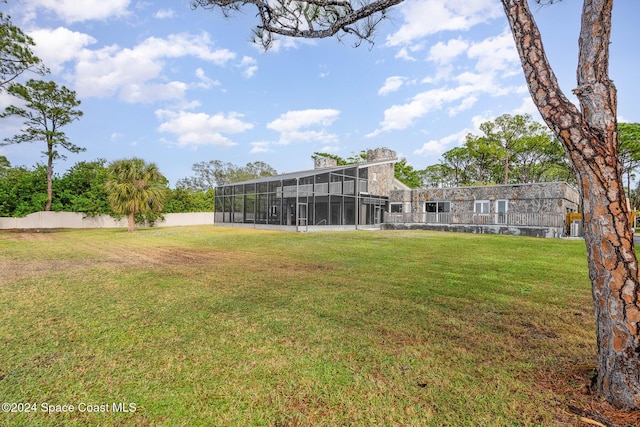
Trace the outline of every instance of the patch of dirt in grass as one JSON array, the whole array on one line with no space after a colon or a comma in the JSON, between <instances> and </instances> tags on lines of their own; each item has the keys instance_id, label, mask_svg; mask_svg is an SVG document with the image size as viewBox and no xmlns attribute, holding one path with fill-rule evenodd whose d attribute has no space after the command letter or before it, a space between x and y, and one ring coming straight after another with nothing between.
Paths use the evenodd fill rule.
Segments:
<instances>
[{"instance_id":1,"label":"patch of dirt in grass","mask_svg":"<svg viewBox=\"0 0 640 427\"><path fill-rule=\"evenodd\" d=\"M21 241L50 241L54 239L46 232L31 231L11 230L1 233L0 234L0 238L4 237L6 239Z\"/></svg>"},{"instance_id":2,"label":"patch of dirt in grass","mask_svg":"<svg viewBox=\"0 0 640 427\"><path fill-rule=\"evenodd\" d=\"M596 426L603 425L607 427L621 427L640 426L640 411L620 411L602 399L592 393L590 389L591 379L594 373L595 365L570 364L557 371L540 372L536 381L536 385L539 389L551 392L558 397L554 404L555 409L554 420L559 426Z\"/></svg>"},{"instance_id":3,"label":"patch of dirt in grass","mask_svg":"<svg viewBox=\"0 0 640 427\"><path fill-rule=\"evenodd\" d=\"M74 245L75 259L41 259L37 258L16 260L3 260L3 274L0 278L0 284L14 282L21 279L36 277L43 274L77 270L94 267L133 268L141 267L147 269L157 267L182 268L188 269L215 268L230 266L252 272L262 272L287 277L298 275L302 272L320 274L336 269L329 264L317 263L306 263L281 257L276 254L250 253L207 248L163 247L136 247L126 243L111 242L104 244L99 241L79 241ZM52 240L51 236L38 233L11 233L12 240L33 241ZM87 254L81 257L77 254Z\"/></svg>"}]
</instances>

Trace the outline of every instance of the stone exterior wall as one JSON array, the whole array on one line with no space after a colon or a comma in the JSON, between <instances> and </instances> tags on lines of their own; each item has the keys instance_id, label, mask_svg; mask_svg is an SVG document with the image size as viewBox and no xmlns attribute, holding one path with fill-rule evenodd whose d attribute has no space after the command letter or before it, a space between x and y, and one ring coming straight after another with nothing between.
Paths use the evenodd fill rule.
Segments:
<instances>
[{"instance_id":1,"label":"stone exterior wall","mask_svg":"<svg viewBox=\"0 0 640 427\"><path fill-rule=\"evenodd\" d=\"M490 213L495 213L497 200L508 200L508 210L512 213L543 213L564 214L578 211L580 199L578 191L570 185L563 182L545 183L484 186L406 190L395 190L391 192L389 202L394 203L402 202L405 207L409 203L411 207L411 212L418 213L423 212L425 202L432 201L451 201L451 213L474 212L474 202L478 200L488 200L490 204Z\"/></svg>"},{"instance_id":2,"label":"stone exterior wall","mask_svg":"<svg viewBox=\"0 0 640 427\"><path fill-rule=\"evenodd\" d=\"M368 193L373 195L389 197L394 187L394 166L395 162L384 163L384 164L369 166L368 171ZM367 162L374 162L390 160L397 160L397 156L394 150L383 148L372 149L367 151Z\"/></svg>"}]
</instances>

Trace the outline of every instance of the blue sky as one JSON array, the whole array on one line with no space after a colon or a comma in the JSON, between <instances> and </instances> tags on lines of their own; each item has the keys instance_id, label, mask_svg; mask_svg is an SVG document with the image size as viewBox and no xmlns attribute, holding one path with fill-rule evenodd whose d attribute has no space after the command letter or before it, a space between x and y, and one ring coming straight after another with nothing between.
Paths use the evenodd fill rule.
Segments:
<instances>
[{"instance_id":1,"label":"blue sky","mask_svg":"<svg viewBox=\"0 0 640 427\"><path fill-rule=\"evenodd\" d=\"M281 39L266 53L251 42L251 30L256 23L255 10L249 7L229 19L216 12L190 8L189 0L84 0L81 4L76 0L12 0L0 7L37 42L35 52L53 72L47 77L78 92L84 117L64 129L72 142L87 149L57 162L55 171L60 174L78 161L105 158L109 161L136 156L157 164L173 185L180 178L192 175L192 164L216 159L241 165L258 160L268 163L281 173L312 168L311 155L318 150L346 157L365 148L389 147L418 169L439 162L441 153L463 143L467 133L478 133L478 125L505 113L538 115L530 99L504 13L498 0L451 1L437 0L408 0L391 10L391 18L380 26L374 46L353 47L354 38L314 40ZM638 70L640 1L619 0L614 3L610 73L618 89L618 121L640 122ZM581 1L566 0L543 8L531 1L551 63L566 94L570 96L575 84ZM0 147L13 166L44 162L40 143ZM0 130L0 139L18 133L21 122L5 119ZM15 101L0 94L0 109Z\"/></svg>"}]
</instances>

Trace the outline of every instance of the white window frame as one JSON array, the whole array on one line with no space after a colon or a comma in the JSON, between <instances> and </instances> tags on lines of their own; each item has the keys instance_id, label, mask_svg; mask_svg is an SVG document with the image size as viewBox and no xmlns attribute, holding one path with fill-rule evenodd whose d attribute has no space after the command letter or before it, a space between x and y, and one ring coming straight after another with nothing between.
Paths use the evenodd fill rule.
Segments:
<instances>
[{"instance_id":1,"label":"white window frame","mask_svg":"<svg viewBox=\"0 0 640 427\"><path fill-rule=\"evenodd\" d=\"M490 214L490 201L488 200L475 200L474 203L474 212L475 214L488 215ZM486 208L486 212L484 211L485 206ZM480 209L477 208L480 206Z\"/></svg>"}]
</instances>

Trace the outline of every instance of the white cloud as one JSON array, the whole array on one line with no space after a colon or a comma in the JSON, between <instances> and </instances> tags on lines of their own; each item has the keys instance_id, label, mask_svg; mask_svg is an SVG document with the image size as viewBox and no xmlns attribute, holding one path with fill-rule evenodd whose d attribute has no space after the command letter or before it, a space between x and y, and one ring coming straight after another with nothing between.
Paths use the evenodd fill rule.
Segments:
<instances>
[{"instance_id":1,"label":"white cloud","mask_svg":"<svg viewBox=\"0 0 640 427\"><path fill-rule=\"evenodd\" d=\"M326 145L328 146L323 146L320 150L320 152L327 153L337 153L341 151L342 149L342 147L335 145Z\"/></svg>"},{"instance_id":2,"label":"white cloud","mask_svg":"<svg viewBox=\"0 0 640 427\"><path fill-rule=\"evenodd\" d=\"M408 61L416 61L416 58L410 55L409 53L409 49L403 47L396 53L395 57L396 59L400 59Z\"/></svg>"},{"instance_id":3,"label":"white cloud","mask_svg":"<svg viewBox=\"0 0 640 427\"><path fill-rule=\"evenodd\" d=\"M182 82L165 82L166 78L163 74L166 59L192 56L221 66L235 58L235 54L227 49L212 49L208 34L196 35L182 34L170 35L167 39L151 37L133 48L124 48L114 45L95 50L82 49L76 56L76 89L81 97L108 97L116 95L127 102L151 102L163 99L181 99L189 86ZM202 76L198 76L202 82Z\"/></svg>"},{"instance_id":4,"label":"white cloud","mask_svg":"<svg viewBox=\"0 0 640 427\"><path fill-rule=\"evenodd\" d=\"M292 142L306 142L317 141L327 143L331 143L337 141L336 135L328 133L323 129L329 126L338 118L340 111L333 109L310 109L304 110L290 111L281 115L279 118L267 124L267 128L280 132L279 144L288 144ZM311 127L320 127L320 130L312 130Z\"/></svg>"},{"instance_id":5,"label":"white cloud","mask_svg":"<svg viewBox=\"0 0 640 427\"><path fill-rule=\"evenodd\" d=\"M371 137L376 136L382 132L405 129L413 125L415 121L432 112L445 110L450 117L472 108L479 99L480 95L488 95L492 97L511 95L521 91L521 85L511 86L507 78L521 74L519 60L510 31L506 30L499 35L471 43L460 38L452 39L445 43L441 42L436 44L430 49L428 59L437 65L434 74L423 79L422 83L434 84L438 82L446 82L447 85L419 93L406 103L389 107L384 111L384 118L378 129L366 136ZM465 54L469 60L467 66L461 61L454 66L451 62ZM388 89L386 85L379 93L385 90L389 92L394 88L391 83L399 84L391 80ZM453 7L442 3L439 7ZM423 7L432 2L428 0Z\"/></svg>"},{"instance_id":6,"label":"white cloud","mask_svg":"<svg viewBox=\"0 0 640 427\"><path fill-rule=\"evenodd\" d=\"M183 33L170 35L165 39L153 37L148 38L135 48L136 53L140 54L145 57L153 58L164 57L174 57L193 56L203 60L211 62L217 65L222 65L235 58L235 54L226 49L211 49L212 43L208 34L203 32L199 35L192 35L187 33Z\"/></svg>"},{"instance_id":7,"label":"white cloud","mask_svg":"<svg viewBox=\"0 0 640 427\"><path fill-rule=\"evenodd\" d=\"M113 142L114 142L124 137L124 134L116 132L112 132L110 136L110 140Z\"/></svg>"},{"instance_id":8,"label":"white cloud","mask_svg":"<svg viewBox=\"0 0 640 427\"><path fill-rule=\"evenodd\" d=\"M126 102L131 103L152 103L160 100L175 99L182 99L187 89L187 85L186 83L175 81L163 84L144 84L140 85L136 84L130 84L125 86L121 92L121 99Z\"/></svg>"},{"instance_id":9,"label":"white cloud","mask_svg":"<svg viewBox=\"0 0 640 427\"><path fill-rule=\"evenodd\" d=\"M48 66L53 73L60 73L64 68L64 63L72 60L76 58L79 52L83 50L86 46L96 43L96 39L87 34L72 31L63 27L59 27L53 30L47 29L32 30L29 34L33 39L36 44L33 49L35 54Z\"/></svg>"},{"instance_id":10,"label":"white cloud","mask_svg":"<svg viewBox=\"0 0 640 427\"><path fill-rule=\"evenodd\" d=\"M160 9L155 13L154 17L157 19L170 19L174 17L175 15L175 11L171 9Z\"/></svg>"},{"instance_id":11,"label":"white cloud","mask_svg":"<svg viewBox=\"0 0 640 427\"><path fill-rule=\"evenodd\" d=\"M497 36L488 38L480 42L472 44L467 52L470 59L477 59L476 70L484 72L507 71L510 75L521 72L519 58L511 32L507 29L501 34Z\"/></svg>"},{"instance_id":12,"label":"white cloud","mask_svg":"<svg viewBox=\"0 0 640 427\"><path fill-rule=\"evenodd\" d=\"M104 20L110 18L119 17L127 15L130 0L84 0L80 3L76 0L30 0L27 4L27 10L32 13L39 8L47 9L58 15L61 19L67 23L77 22L91 20Z\"/></svg>"},{"instance_id":13,"label":"white cloud","mask_svg":"<svg viewBox=\"0 0 640 427\"><path fill-rule=\"evenodd\" d=\"M379 89L378 94L381 95L386 95L396 91L404 84L405 78L401 76L391 76L386 79L383 87Z\"/></svg>"},{"instance_id":14,"label":"white cloud","mask_svg":"<svg viewBox=\"0 0 640 427\"><path fill-rule=\"evenodd\" d=\"M447 2L440 0L408 0L399 6L400 11L403 16L404 23L397 32L388 36L386 44L390 46L398 46L413 43L429 35L448 30L468 30L475 25L483 22L487 22L503 14L499 2L491 0L457 1Z\"/></svg>"},{"instance_id":15,"label":"white cloud","mask_svg":"<svg viewBox=\"0 0 640 427\"><path fill-rule=\"evenodd\" d=\"M377 136L380 132L405 129L413 124L414 121L432 111L438 110L442 108L444 104L450 103L470 96L475 89L471 86L466 85L451 89L443 88L439 88L420 93L413 97L411 101L402 105L395 105L384 111L384 119L380 124L379 129L367 135L369 137Z\"/></svg>"},{"instance_id":16,"label":"white cloud","mask_svg":"<svg viewBox=\"0 0 640 427\"><path fill-rule=\"evenodd\" d=\"M213 87L220 86L221 84L219 81L211 79L206 75L205 71L201 68L197 68L195 72L196 77L201 81L195 85L195 86L201 89L209 89Z\"/></svg>"},{"instance_id":17,"label":"white cloud","mask_svg":"<svg viewBox=\"0 0 640 427\"><path fill-rule=\"evenodd\" d=\"M222 134L237 134L253 128L253 125L242 120L243 115L235 112L231 112L226 114L220 113L213 115L209 115L205 113L195 113L183 111L157 110L156 113L157 118L162 122L158 128L159 132L169 133L175 135L179 146L190 146L211 145L223 147L229 147L237 144Z\"/></svg>"},{"instance_id":18,"label":"white cloud","mask_svg":"<svg viewBox=\"0 0 640 427\"><path fill-rule=\"evenodd\" d=\"M424 144L421 148L414 151L413 153L417 155L425 155L438 156L447 151L452 144L458 146L463 144L466 138L467 134L471 132L469 129L464 129L456 133L444 137L438 140L431 140Z\"/></svg>"},{"instance_id":19,"label":"white cloud","mask_svg":"<svg viewBox=\"0 0 640 427\"><path fill-rule=\"evenodd\" d=\"M270 142L262 141L258 141L256 142L252 142L251 144L252 148L249 152L253 154L260 153L266 153L272 151L270 148L271 143Z\"/></svg>"},{"instance_id":20,"label":"white cloud","mask_svg":"<svg viewBox=\"0 0 640 427\"><path fill-rule=\"evenodd\" d=\"M478 97L473 95L465 98L456 106L450 108L448 111L449 116L452 117L460 113L460 112L468 110L472 108L478 100Z\"/></svg>"},{"instance_id":21,"label":"white cloud","mask_svg":"<svg viewBox=\"0 0 640 427\"><path fill-rule=\"evenodd\" d=\"M258 69L257 62L254 58L247 56L243 56L242 60L238 66L238 67L243 69L243 76L247 78L252 78Z\"/></svg>"},{"instance_id":22,"label":"white cloud","mask_svg":"<svg viewBox=\"0 0 640 427\"><path fill-rule=\"evenodd\" d=\"M466 41L458 38L447 41L447 43L439 42L430 48L428 59L440 64L447 64L464 52L469 48L469 43Z\"/></svg>"}]
</instances>

